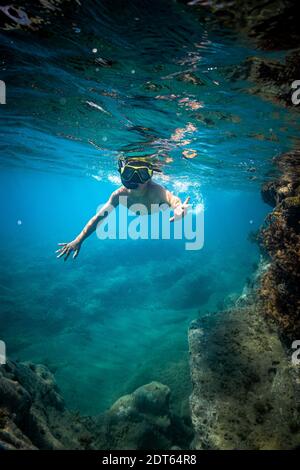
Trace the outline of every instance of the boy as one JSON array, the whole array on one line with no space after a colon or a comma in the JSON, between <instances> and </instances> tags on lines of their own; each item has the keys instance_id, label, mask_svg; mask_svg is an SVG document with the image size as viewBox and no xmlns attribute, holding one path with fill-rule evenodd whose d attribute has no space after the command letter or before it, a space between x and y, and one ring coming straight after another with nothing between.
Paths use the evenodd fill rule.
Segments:
<instances>
[{"instance_id":1,"label":"boy","mask_svg":"<svg viewBox=\"0 0 300 470\"><path fill-rule=\"evenodd\" d=\"M171 222L184 216L187 212L189 197L183 202L169 191L160 185L152 181L153 171L161 171L151 163L145 159L129 157L129 158L119 160L119 171L121 176L122 186L112 193L109 199L97 214L91 218L82 231L74 240L68 243L59 243L60 248L55 253L59 253L57 258L64 257L65 262L73 251L74 260L78 255L83 241L91 235L96 229L98 225L107 217L111 210L117 207L123 200L127 200L127 208L134 204L143 204L147 209L151 213L151 204L155 204L159 205L166 204L173 209L174 214L170 219Z\"/></svg>"}]
</instances>

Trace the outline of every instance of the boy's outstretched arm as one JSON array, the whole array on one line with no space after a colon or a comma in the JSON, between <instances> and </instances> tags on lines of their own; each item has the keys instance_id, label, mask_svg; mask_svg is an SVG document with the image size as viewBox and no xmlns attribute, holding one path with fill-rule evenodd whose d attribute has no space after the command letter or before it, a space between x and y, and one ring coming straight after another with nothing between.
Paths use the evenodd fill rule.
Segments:
<instances>
[{"instance_id":1,"label":"boy's outstretched arm","mask_svg":"<svg viewBox=\"0 0 300 470\"><path fill-rule=\"evenodd\" d=\"M189 195L183 203L180 198L177 196L173 195L170 191L166 190L165 191L165 202L173 209L174 215L169 219L171 223L172 222L185 216L187 212L189 205L190 196Z\"/></svg>"},{"instance_id":2,"label":"boy's outstretched arm","mask_svg":"<svg viewBox=\"0 0 300 470\"><path fill-rule=\"evenodd\" d=\"M117 190L112 193L109 199L105 204L99 211L99 212L92 217L77 237L72 241L68 243L60 243L58 244L60 248L55 252L58 253L57 258L64 257L65 262L73 251L74 252L73 256L74 260L78 255L82 244L84 240L90 236L96 229L98 224L102 222L109 214L119 203L119 191Z\"/></svg>"}]
</instances>

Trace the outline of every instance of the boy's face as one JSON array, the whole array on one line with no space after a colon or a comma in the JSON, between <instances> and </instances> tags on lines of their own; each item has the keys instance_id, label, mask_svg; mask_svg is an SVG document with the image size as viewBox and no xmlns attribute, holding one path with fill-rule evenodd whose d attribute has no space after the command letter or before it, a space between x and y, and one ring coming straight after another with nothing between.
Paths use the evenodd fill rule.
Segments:
<instances>
[{"instance_id":1,"label":"boy's face","mask_svg":"<svg viewBox=\"0 0 300 470\"><path fill-rule=\"evenodd\" d=\"M122 183L126 188L131 189L140 189L144 187L148 184L149 179L144 183L137 182L131 181L126 181L121 178L122 182Z\"/></svg>"},{"instance_id":2,"label":"boy's face","mask_svg":"<svg viewBox=\"0 0 300 470\"><path fill-rule=\"evenodd\" d=\"M131 189L137 189L144 186L152 177L152 171L145 163L139 162L129 162L119 169L121 176L122 183L126 188Z\"/></svg>"}]
</instances>

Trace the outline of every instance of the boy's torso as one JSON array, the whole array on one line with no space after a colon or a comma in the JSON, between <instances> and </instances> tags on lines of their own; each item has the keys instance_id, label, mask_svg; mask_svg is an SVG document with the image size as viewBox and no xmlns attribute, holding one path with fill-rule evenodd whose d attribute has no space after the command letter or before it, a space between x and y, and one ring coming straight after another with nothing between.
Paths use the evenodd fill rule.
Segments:
<instances>
[{"instance_id":1,"label":"boy's torso","mask_svg":"<svg viewBox=\"0 0 300 470\"><path fill-rule=\"evenodd\" d=\"M148 213L152 212L156 212L159 210L159 206L166 203L165 193L166 191L163 187L155 183L150 182L145 192L145 193L140 194L129 191L125 189L120 192L120 196L127 196L126 202L119 199L121 204L127 205L128 209L134 204L140 204L146 207ZM153 207L153 205L156 206L158 207Z\"/></svg>"}]
</instances>

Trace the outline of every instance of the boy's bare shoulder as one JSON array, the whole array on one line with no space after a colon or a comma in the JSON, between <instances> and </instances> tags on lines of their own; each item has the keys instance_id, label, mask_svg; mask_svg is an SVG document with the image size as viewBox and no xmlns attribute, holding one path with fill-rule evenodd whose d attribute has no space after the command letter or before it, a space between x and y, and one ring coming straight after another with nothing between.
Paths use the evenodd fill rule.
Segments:
<instances>
[{"instance_id":1,"label":"boy's bare shoulder","mask_svg":"<svg viewBox=\"0 0 300 470\"><path fill-rule=\"evenodd\" d=\"M168 190L167 189L161 185L153 181L151 181L151 185L150 188L151 190L156 192L159 193L163 194L164 193Z\"/></svg>"},{"instance_id":2,"label":"boy's bare shoulder","mask_svg":"<svg viewBox=\"0 0 300 470\"><path fill-rule=\"evenodd\" d=\"M115 190L112 194L119 196L126 195L128 194L128 189L126 187L122 186L121 186Z\"/></svg>"},{"instance_id":3,"label":"boy's bare shoulder","mask_svg":"<svg viewBox=\"0 0 300 470\"><path fill-rule=\"evenodd\" d=\"M160 204L165 203L169 204L169 191L163 186L155 182L151 181L151 186L150 193L152 198L158 201L159 201Z\"/></svg>"},{"instance_id":4,"label":"boy's bare shoulder","mask_svg":"<svg viewBox=\"0 0 300 470\"><path fill-rule=\"evenodd\" d=\"M125 196L128 195L128 189L123 186L120 187L111 193L110 199L110 203L114 205L116 205L119 203L119 199L121 196Z\"/></svg>"}]
</instances>

